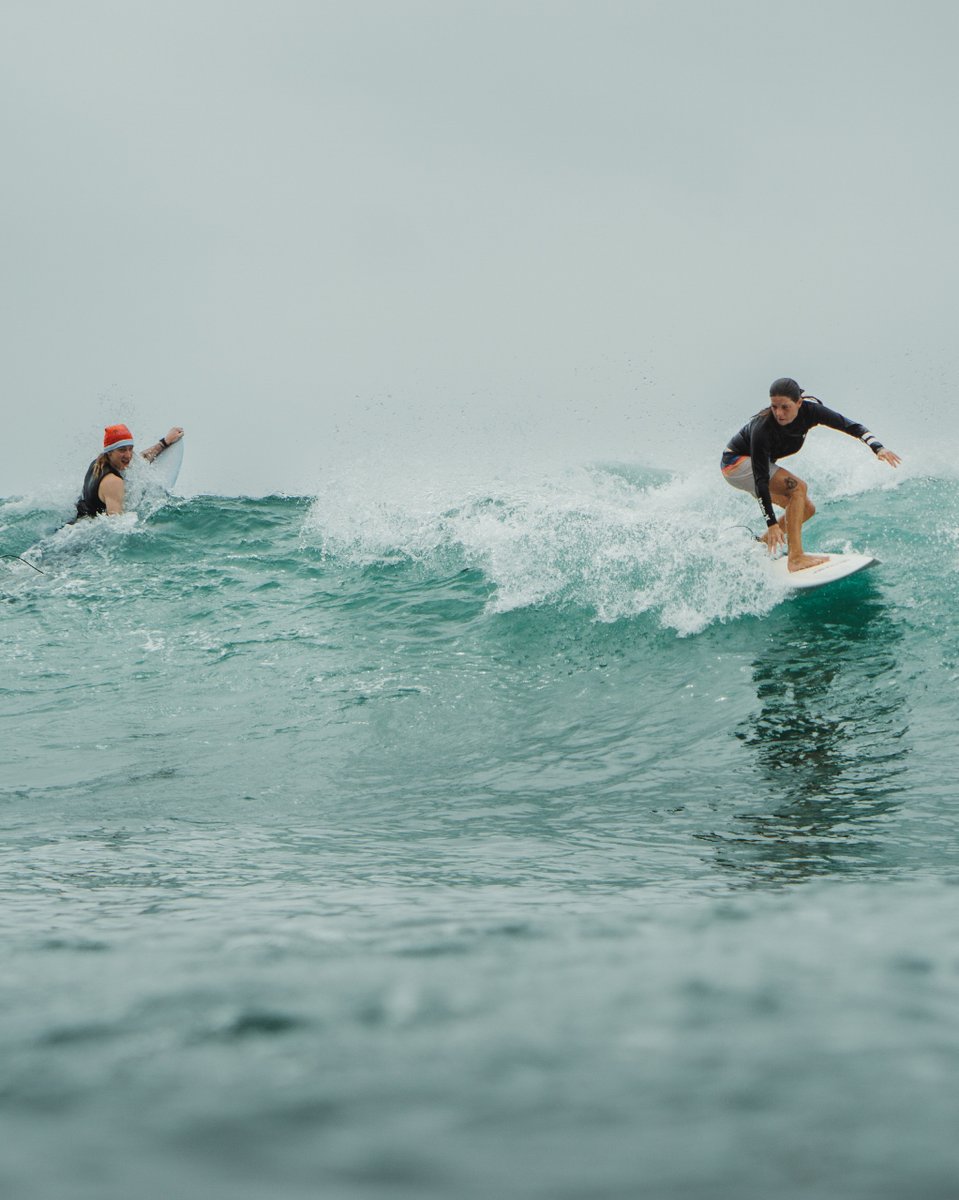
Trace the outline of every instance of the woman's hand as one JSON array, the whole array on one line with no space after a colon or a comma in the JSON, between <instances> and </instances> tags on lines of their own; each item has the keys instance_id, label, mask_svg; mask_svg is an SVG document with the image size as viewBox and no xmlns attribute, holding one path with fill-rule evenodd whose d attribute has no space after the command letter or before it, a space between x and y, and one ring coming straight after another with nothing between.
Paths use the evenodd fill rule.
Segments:
<instances>
[{"instance_id":1,"label":"woman's hand","mask_svg":"<svg viewBox=\"0 0 959 1200\"><path fill-rule=\"evenodd\" d=\"M897 467L902 461L899 456L887 448L884 448L878 452L877 457L881 460L888 463L891 467Z\"/></svg>"},{"instance_id":2,"label":"woman's hand","mask_svg":"<svg viewBox=\"0 0 959 1200\"><path fill-rule=\"evenodd\" d=\"M761 539L766 543L769 553L772 554L782 546L785 545L786 539L784 531L780 525L777 523L769 527Z\"/></svg>"}]
</instances>

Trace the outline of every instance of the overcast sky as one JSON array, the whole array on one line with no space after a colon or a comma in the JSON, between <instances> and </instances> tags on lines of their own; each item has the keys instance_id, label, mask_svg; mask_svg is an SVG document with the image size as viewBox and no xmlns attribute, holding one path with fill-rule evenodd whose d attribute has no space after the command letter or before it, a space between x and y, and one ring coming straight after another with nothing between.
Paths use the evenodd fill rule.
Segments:
<instances>
[{"instance_id":1,"label":"overcast sky","mask_svg":"<svg viewBox=\"0 0 959 1200\"><path fill-rule=\"evenodd\" d=\"M955 437L956 134L959 7L951 0L508 0L0 0L0 130L4 214L0 274L4 335L0 372L6 432L0 494L36 493L64 479L78 484L108 422L126 419L144 445L175 422L189 429L184 481L192 491L307 491L331 464L374 458L554 453L671 466L717 453L782 372L868 425L902 454L915 450L915 416L945 416L945 436Z\"/></svg>"}]
</instances>

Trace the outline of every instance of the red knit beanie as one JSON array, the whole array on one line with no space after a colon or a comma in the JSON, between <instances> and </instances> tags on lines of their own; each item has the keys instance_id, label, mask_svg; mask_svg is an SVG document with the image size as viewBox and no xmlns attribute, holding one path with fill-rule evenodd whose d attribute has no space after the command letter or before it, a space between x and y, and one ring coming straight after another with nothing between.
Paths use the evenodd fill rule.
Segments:
<instances>
[{"instance_id":1,"label":"red knit beanie","mask_svg":"<svg viewBox=\"0 0 959 1200\"><path fill-rule=\"evenodd\" d=\"M133 447L134 443L133 435L127 426L121 423L106 427L104 431L103 448L103 453L108 453L115 450L127 447Z\"/></svg>"}]
</instances>

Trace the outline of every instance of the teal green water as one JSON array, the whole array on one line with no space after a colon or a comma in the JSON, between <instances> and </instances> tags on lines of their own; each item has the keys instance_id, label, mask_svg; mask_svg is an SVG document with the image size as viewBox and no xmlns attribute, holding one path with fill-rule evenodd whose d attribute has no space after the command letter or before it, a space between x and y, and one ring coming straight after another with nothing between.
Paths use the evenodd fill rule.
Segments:
<instances>
[{"instance_id":1,"label":"teal green water","mask_svg":"<svg viewBox=\"0 0 959 1200\"><path fill-rule=\"evenodd\" d=\"M132 516L54 534L61 513L37 500L0 501L1 549L28 559L0 563L2 766L0 1189L17 1198L489 1197L820 1198L953 1197L959 1188L959 853L956 816L959 514L950 480L909 478L887 491L822 483L812 545L871 550L880 566L818 593L776 593L745 533L728 527L754 514L731 490L608 467L559 480L453 495L443 489L363 501L341 489L313 498L154 500ZM709 496L720 538L693 519Z\"/></svg>"}]
</instances>

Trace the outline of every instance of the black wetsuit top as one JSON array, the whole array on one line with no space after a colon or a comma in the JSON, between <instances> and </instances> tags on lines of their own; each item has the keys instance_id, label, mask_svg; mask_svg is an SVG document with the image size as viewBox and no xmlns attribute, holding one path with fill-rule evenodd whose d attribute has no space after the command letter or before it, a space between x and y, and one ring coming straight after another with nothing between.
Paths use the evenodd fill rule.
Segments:
<instances>
[{"instance_id":1,"label":"black wetsuit top","mask_svg":"<svg viewBox=\"0 0 959 1200\"><path fill-rule=\"evenodd\" d=\"M814 399L804 399L794 420L787 425L781 427L769 409L755 416L730 440L722 458L722 467L728 467L739 457L750 456L757 497L762 506L768 527L776 523L769 490L770 464L781 458L797 453L801 449L809 430L818 425L824 425L860 439L878 455L884 446L862 424L852 421Z\"/></svg>"},{"instance_id":2,"label":"black wetsuit top","mask_svg":"<svg viewBox=\"0 0 959 1200\"><path fill-rule=\"evenodd\" d=\"M99 460L94 460L90 465L86 474L81 494L76 503L77 507L77 513L74 521L80 518L93 517L106 512L106 505L99 497L99 486L106 475L113 474L123 479L122 473L109 465L100 475L94 476L94 469Z\"/></svg>"}]
</instances>

